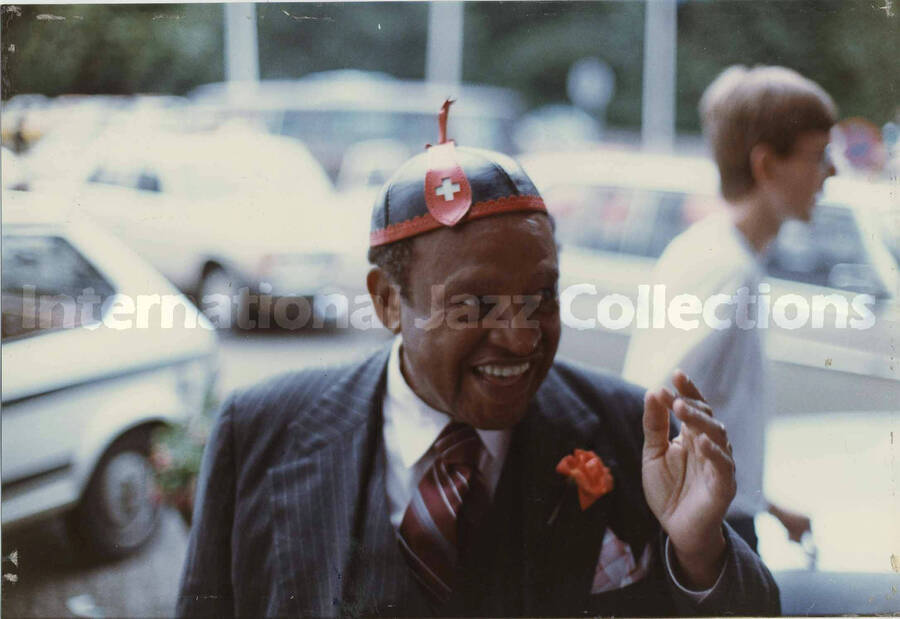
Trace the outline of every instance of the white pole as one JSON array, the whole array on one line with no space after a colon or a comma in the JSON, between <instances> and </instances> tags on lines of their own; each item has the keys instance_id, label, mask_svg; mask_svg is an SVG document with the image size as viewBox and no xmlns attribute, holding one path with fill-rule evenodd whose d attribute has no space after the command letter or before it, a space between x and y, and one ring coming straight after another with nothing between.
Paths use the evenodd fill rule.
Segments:
<instances>
[{"instance_id":1,"label":"white pole","mask_svg":"<svg viewBox=\"0 0 900 619\"><path fill-rule=\"evenodd\" d=\"M464 3L456 0L450 1L434 1L429 3L429 17L428 38L426 54L426 81L453 84L461 83L462 76L463 22Z\"/></svg>"},{"instance_id":2,"label":"white pole","mask_svg":"<svg viewBox=\"0 0 900 619\"><path fill-rule=\"evenodd\" d=\"M224 7L225 17L225 69L226 81L230 83L239 82L256 82L259 78L257 33L257 21L255 3L226 3Z\"/></svg>"},{"instance_id":3,"label":"white pole","mask_svg":"<svg viewBox=\"0 0 900 619\"><path fill-rule=\"evenodd\" d=\"M674 148L675 128L675 104L677 28L676 9L676 0L646 0L642 105L642 142L645 149L663 150L670 151Z\"/></svg>"}]
</instances>

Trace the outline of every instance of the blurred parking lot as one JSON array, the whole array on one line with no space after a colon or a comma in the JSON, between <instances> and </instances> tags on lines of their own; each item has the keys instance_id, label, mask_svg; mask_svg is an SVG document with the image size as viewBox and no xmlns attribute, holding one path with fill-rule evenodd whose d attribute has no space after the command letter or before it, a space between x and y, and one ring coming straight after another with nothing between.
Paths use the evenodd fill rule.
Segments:
<instances>
[{"instance_id":1,"label":"blurred parking lot","mask_svg":"<svg viewBox=\"0 0 900 619\"><path fill-rule=\"evenodd\" d=\"M112 563L94 564L72 549L61 522L53 519L4 536L4 547L8 555L16 552L16 562L4 560L4 579L2 589L2 613L8 617L171 617L174 611L174 597L177 592L180 566L186 553L187 526L175 510L166 510L154 535L140 552Z\"/></svg>"},{"instance_id":2,"label":"blurred parking lot","mask_svg":"<svg viewBox=\"0 0 900 619\"><path fill-rule=\"evenodd\" d=\"M798 545L789 543L782 528L769 516L759 516L761 551L782 586L785 611L792 614L830 614L845 609L863 613L897 612L898 605L891 553L891 528L900 516L900 498L890 490L900 472L900 458L895 457L900 434L900 412L869 416L862 425L855 416L793 416L778 421L770 432L769 485L773 496L797 505L812 514L819 548L816 566ZM167 508L153 537L138 553L114 562L91 562L71 545L63 522L56 517L4 533L4 571L17 579L3 581L2 602L5 617L54 616L112 617L117 616L171 616L187 537L187 527L176 511ZM390 336L383 330L332 333L268 331L225 333L220 338L220 388L223 395L281 372L347 361L385 345ZM563 342L563 353L577 357L579 340L571 338ZM853 495L852 505L841 504L848 491ZM792 469L792 475L778 475L784 466ZM856 530L856 537L847 537L847 530ZM16 565L7 557L16 551ZM801 452L794 448L799 444L807 445Z\"/></svg>"},{"instance_id":3,"label":"blurred parking lot","mask_svg":"<svg viewBox=\"0 0 900 619\"><path fill-rule=\"evenodd\" d=\"M2 614L9 617L52 617L71 616L94 617L119 617L172 616L180 571L186 550L187 526L175 510L166 509L156 531L147 545L135 554L113 562L94 562L72 545L63 519L54 517L3 532L4 572L16 578L4 577L2 595ZM318 365L339 363L367 353L385 344L388 338L383 330L367 332L349 332L334 334L307 332L292 333L265 331L223 335L220 344L220 386L222 393L248 386L272 375ZM16 562L9 560L10 553L16 553Z\"/></svg>"},{"instance_id":4,"label":"blurred parking lot","mask_svg":"<svg viewBox=\"0 0 900 619\"><path fill-rule=\"evenodd\" d=\"M4 214L16 203L61 206L63 222L78 221L114 235L138 256L113 259L119 271L132 260L147 261L192 300L218 330L217 383L207 402L205 428L216 403L230 392L278 373L350 360L385 344L389 335L365 309L365 243L369 206L392 168L409 153L408 146L379 136L347 146L344 165L326 165L297 138L274 135L252 115L225 114L216 126L196 125L189 100L112 101L79 97L76 102L52 101L37 117L59 105L96 122L78 158L67 153L74 137L59 138L52 127L22 156L4 148L5 187ZM769 332L771 359L783 369L776 374L776 406L783 417L770 428L768 463L772 493L814 515L817 546L801 549L764 515L758 519L762 552L784 587L788 612L888 612L900 608L892 596L895 585L890 553L880 551L880 535L900 519L896 501L884 501L897 479L874 483L871 467L898 475L885 436L900 436L897 406L900 388L895 358L900 289L898 271L897 196L886 183L841 178L827 183L824 201L811 228L785 227L768 264L772 285L784 292L872 296L874 327L865 331L808 330ZM156 473L166 496L160 509L142 477L151 467L118 473L122 500L140 489L143 509L123 504L126 513L156 518L155 534L133 554L106 562L91 557L71 534L72 502L48 495L54 461L20 460L24 443L4 449L4 492L24 514L57 513L46 520L10 522L3 555L16 552L18 565L4 564L16 581L4 581L3 611L10 616L165 616L171 613L188 530L175 509L191 502L190 475L203 448L189 422L187 430L136 451L147 462L176 461ZM640 152L632 143L596 143L565 152L523 152L523 161L556 216L562 249L562 290L590 284L598 295L617 293L632 300L667 242L693 221L717 210L715 175L707 159L692 157L661 157ZM125 331L83 329L109 318L96 313L67 326L65 309L32 331L19 329L26 319L22 273L57 273L37 293L74 293L85 272L68 282L52 260L42 266L33 223L16 232L4 223L4 379L12 356L37 363L32 338L49 350L55 338L78 334L95 339L102 333L126 360ZM596 311L596 294L571 299L559 354L614 372L620 371L631 329L579 326ZM116 291L161 292L148 279L125 274L121 285L105 256L89 256L105 299ZM4 425L4 446L29 422L5 379L4 402ZM826 500L829 484L817 485L820 474L833 480L842 475L857 493L854 504ZM859 428L854 450L829 443L827 427L839 412L847 434ZM102 452L76 467L71 489L53 496L79 496ZM854 517L877 514L864 544L853 544ZM22 394L28 407L47 400L33 380ZM127 442L127 423L106 432ZM60 343L77 356L81 345ZM86 114L97 106L110 114ZM791 465L793 476L778 474Z\"/></svg>"}]
</instances>

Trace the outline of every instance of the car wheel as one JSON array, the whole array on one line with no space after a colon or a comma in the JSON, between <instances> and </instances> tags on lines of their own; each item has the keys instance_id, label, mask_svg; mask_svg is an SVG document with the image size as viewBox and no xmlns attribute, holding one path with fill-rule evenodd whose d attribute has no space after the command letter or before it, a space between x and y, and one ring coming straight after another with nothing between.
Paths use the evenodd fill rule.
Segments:
<instances>
[{"instance_id":1,"label":"car wheel","mask_svg":"<svg viewBox=\"0 0 900 619\"><path fill-rule=\"evenodd\" d=\"M238 312L242 310L244 304L242 295L235 303L235 296L239 294L240 287L236 278L225 269L218 266L213 266L206 271L201 280L198 297L198 305L203 313L213 324L217 329L226 330L232 329L237 322Z\"/></svg>"},{"instance_id":2,"label":"car wheel","mask_svg":"<svg viewBox=\"0 0 900 619\"><path fill-rule=\"evenodd\" d=\"M136 551L148 541L156 529L160 515L160 505L156 496L153 470L149 460L149 434L142 433L127 436L119 440L105 453L93 474L81 502L73 515L76 538L90 555L103 559L117 558Z\"/></svg>"}]
</instances>

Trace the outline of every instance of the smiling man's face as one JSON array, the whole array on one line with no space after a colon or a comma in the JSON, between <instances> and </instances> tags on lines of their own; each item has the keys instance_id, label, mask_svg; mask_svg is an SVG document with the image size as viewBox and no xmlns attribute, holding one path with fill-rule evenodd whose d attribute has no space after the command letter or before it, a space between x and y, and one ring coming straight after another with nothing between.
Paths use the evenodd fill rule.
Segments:
<instances>
[{"instance_id":1,"label":"smiling man's face","mask_svg":"<svg viewBox=\"0 0 900 619\"><path fill-rule=\"evenodd\" d=\"M409 299L400 301L400 327L403 339L401 368L408 383L425 402L461 421L482 429L510 428L522 418L529 403L552 365L561 334L557 299L558 269L557 251L549 219L544 214L509 214L478 219L455 228L443 229L415 238L409 275Z\"/></svg>"}]
</instances>

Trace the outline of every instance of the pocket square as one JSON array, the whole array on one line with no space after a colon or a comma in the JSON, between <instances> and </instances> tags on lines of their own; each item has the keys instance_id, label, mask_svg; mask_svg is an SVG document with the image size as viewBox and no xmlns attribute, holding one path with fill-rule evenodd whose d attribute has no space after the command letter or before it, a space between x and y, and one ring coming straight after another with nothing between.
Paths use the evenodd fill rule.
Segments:
<instances>
[{"instance_id":1,"label":"pocket square","mask_svg":"<svg viewBox=\"0 0 900 619\"><path fill-rule=\"evenodd\" d=\"M618 538L611 529L607 528L602 542L602 546L591 589L591 594L598 594L619 589L634 583L645 577L648 573L652 552L650 543L646 545L640 559L636 561L629 545Z\"/></svg>"}]
</instances>

